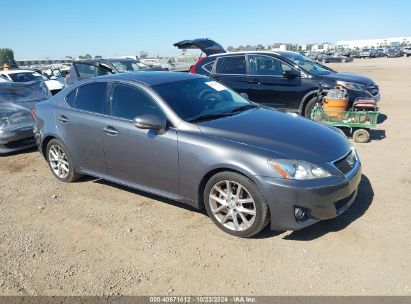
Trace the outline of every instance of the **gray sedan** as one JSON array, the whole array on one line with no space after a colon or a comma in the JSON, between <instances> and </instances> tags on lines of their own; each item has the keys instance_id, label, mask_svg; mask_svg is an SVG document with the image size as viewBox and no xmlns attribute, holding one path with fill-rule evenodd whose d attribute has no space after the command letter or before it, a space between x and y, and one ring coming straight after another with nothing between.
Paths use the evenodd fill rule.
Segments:
<instances>
[{"instance_id":1,"label":"gray sedan","mask_svg":"<svg viewBox=\"0 0 411 304\"><path fill-rule=\"evenodd\" d=\"M361 176L361 165L356 151L339 131L299 116L284 113L252 103L223 85L206 77L182 73L152 72L140 72L99 77L79 82L46 101L35 106L35 135L38 146L55 177L64 182L72 182L84 175L90 175L188 204L200 209L205 208L211 219L225 232L241 237L248 237L257 234L269 223L271 228L277 230L297 230L321 220L336 217L347 209L355 199Z\"/></svg>"}]
</instances>

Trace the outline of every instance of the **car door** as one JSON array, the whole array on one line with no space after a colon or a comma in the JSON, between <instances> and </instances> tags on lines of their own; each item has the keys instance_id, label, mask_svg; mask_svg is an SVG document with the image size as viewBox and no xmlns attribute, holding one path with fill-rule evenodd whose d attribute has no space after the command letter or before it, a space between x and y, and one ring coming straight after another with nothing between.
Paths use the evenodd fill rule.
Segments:
<instances>
[{"instance_id":1,"label":"car door","mask_svg":"<svg viewBox=\"0 0 411 304\"><path fill-rule=\"evenodd\" d=\"M102 120L104 133L103 140L108 175L117 179L142 186L151 188L178 195L179 191L179 176L177 138L177 130L171 127L159 132L154 130L140 129L135 126L133 120L137 116L150 114L165 118L165 115L154 99L144 89L128 84L115 82L111 84L110 97L110 107L109 116Z\"/></svg>"},{"instance_id":2,"label":"car door","mask_svg":"<svg viewBox=\"0 0 411 304\"><path fill-rule=\"evenodd\" d=\"M213 67L211 75L212 78L220 82L239 93L246 93L247 89L247 72L246 55L231 55L229 56L222 56L217 59Z\"/></svg>"},{"instance_id":3,"label":"car door","mask_svg":"<svg viewBox=\"0 0 411 304\"><path fill-rule=\"evenodd\" d=\"M286 110L297 110L303 93L301 76L300 72L287 63L275 57L261 54L248 55L249 71L247 77L247 93L250 100L265 105ZM286 75L291 75L294 77L289 77Z\"/></svg>"},{"instance_id":4,"label":"car door","mask_svg":"<svg viewBox=\"0 0 411 304\"><path fill-rule=\"evenodd\" d=\"M66 106L59 107L55 112L56 123L58 132L68 148L76 166L91 173L106 174L106 168L102 143L102 127L101 120L107 112L107 82L100 81L86 84L75 89L66 96Z\"/></svg>"}]
</instances>

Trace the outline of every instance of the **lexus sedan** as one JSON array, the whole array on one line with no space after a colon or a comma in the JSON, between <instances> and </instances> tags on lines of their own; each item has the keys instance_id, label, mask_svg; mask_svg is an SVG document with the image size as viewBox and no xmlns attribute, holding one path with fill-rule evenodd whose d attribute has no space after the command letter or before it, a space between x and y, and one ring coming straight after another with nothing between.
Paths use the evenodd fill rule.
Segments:
<instances>
[{"instance_id":1,"label":"lexus sedan","mask_svg":"<svg viewBox=\"0 0 411 304\"><path fill-rule=\"evenodd\" d=\"M119 74L92 78L77 83L45 102L36 105L33 115L35 120L35 136L38 147L56 178L63 182L72 182L84 175L90 175L160 196L185 203L200 209L204 208L216 225L226 232L241 237L249 237L258 233L269 223L272 230L297 230L321 220L333 218L341 214L354 202L361 177L361 165L356 151L339 131L294 114L288 114L253 103L223 85L204 76L170 72L144 72Z\"/></svg>"}]
</instances>

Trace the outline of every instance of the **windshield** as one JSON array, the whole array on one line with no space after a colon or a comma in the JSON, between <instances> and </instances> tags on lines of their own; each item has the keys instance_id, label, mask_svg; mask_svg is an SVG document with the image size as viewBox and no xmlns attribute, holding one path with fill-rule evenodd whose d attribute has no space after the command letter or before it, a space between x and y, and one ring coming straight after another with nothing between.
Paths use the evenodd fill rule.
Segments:
<instances>
[{"instance_id":1,"label":"windshield","mask_svg":"<svg viewBox=\"0 0 411 304\"><path fill-rule=\"evenodd\" d=\"M26 82L35 81L44 80L43 76L38 73L34 72L20 72L16 73L12 73L8 74L10 78L11 78L13 82Z\"/></svg>"},{"instance_id":2,"label":"windshield","mask_svg":"<svg viewBox=\"0 0 411 304\"><path fill-rule=\"evenodd\" d=\"M255 105L238 94L217 82L206 78L202 79L194 79L162 84L153 86L153 88L167 103L173 110L178 115L184 120L188 121L192 121L202 116L207 116L218 115L234 111L247 106L251 107Z\"/></svg>"},{"instance_id":3,"label":"windshield","mask_svg":"<svg viewBox=\"0 0 411 304\"><path fill-rule=\"evenodd\" d=\"M310 74L315 75L324 75L333 73L335 72L331 69L326 67L316 62L315 62L309 58L301 55L297 53L288 52L286 53L281 53L281 56L282 55L296 64L302 69Z\"/></svg>"},{"instance_id":4,"label":"windshield","mask_svg":"<svg viewBox=\"0 0 411 304\"><path fill-rule=\"evenodd\" d=\"M126 60L122 61L118 60L120 61L112 61L110 62L115 68L118 72L122 73L129 72L133 72L145 69L147 69L147 66L140 62L135 60Z\"/></svg>"}]
</instances>

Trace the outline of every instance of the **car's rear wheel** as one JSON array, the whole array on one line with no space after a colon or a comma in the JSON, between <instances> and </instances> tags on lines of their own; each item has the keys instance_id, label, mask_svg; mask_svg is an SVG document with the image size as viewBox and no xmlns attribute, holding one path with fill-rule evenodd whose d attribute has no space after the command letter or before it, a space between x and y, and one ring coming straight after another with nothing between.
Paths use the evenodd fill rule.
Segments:
<instances>
[{"instance_id":1,"label":"car's rear wheel","mask_svg":"<svg viewBox=\"0 0 411 304\"><path fill-rule=\"evenodd\" d=\"M73 162L69 154L68 150L65 146L60 140L56 139L52 139L47 145L46 151L46 155L49 166L52 172L57 179L63 182L73 182L82 176L76 172L74 168Z\"/></svg>"},{"instance_id":2,"label":"car's rear wheel","mask_svg":"<svg viewBox=\"0 0 411 304\"><path fill-rule=\"evenodd\" d=\"M250 237L260 232L269 223L269 216L268 205L264 196L253 182L244 176L231 172L222 172L213 176L208 182L205 188L204 195L205 206L208 214L215 224L224 231L232 235L240 237Z\"/></svg>"}]
</instances>

